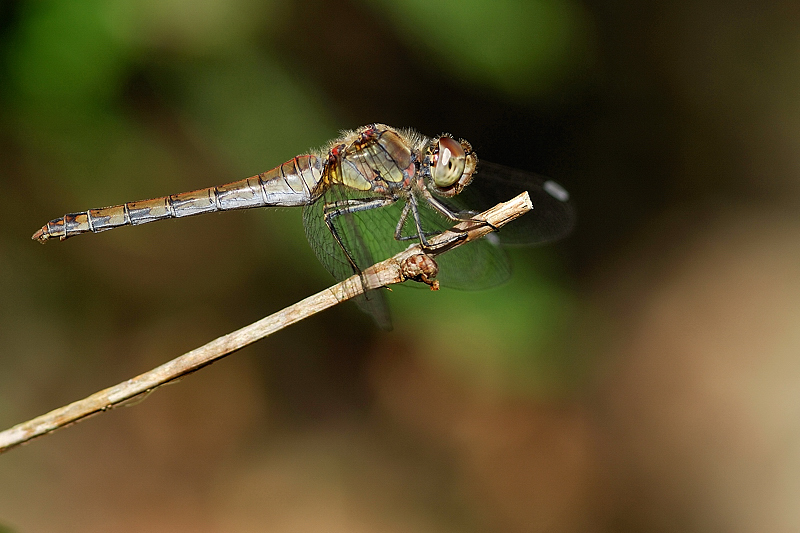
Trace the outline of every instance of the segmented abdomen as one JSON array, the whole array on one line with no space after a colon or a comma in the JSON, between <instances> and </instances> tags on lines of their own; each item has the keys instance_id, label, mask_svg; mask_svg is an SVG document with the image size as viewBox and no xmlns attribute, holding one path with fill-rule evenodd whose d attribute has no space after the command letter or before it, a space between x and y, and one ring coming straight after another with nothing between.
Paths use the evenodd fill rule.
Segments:
<instances>
[{"instance_id":1,"label":"segmented abdomen","mask_svg":"<svg viewBox=\"0 0 800 533\"><path fill-rule=\"evenodd\" d=\"M44 242L56 236L62 240L82 233L103 231L126 225L137 225L164 219L182 217L217 211L272 206L298 206L307 204L315 199L315 190L322 173L322 164L316 156L302 154L267 172L224 185L147 200L127 203L109 207L68 214L49 222L33 235L33 239Z\"/></svg>"}]
</instances>

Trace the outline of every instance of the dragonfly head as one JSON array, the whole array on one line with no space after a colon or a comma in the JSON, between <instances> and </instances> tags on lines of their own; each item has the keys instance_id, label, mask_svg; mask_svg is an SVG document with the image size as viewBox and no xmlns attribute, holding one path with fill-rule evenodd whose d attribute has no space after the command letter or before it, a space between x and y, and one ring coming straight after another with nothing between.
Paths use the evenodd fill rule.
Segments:
<instances>
[{"instance_id":1,"label":"dragonfly head","mask_svg":"<svg viewBox=\"0 0 800 533\"><path fill-rule=\"evenodd\" d=\"M443 135L430 143L422 165L423 175L425 177L428 188L439 195L446 197L451 197L460 193L471 181L477 165L477 157L469 143L464 140L458 142L448 135Z\"/></svg>"}]
</instances>

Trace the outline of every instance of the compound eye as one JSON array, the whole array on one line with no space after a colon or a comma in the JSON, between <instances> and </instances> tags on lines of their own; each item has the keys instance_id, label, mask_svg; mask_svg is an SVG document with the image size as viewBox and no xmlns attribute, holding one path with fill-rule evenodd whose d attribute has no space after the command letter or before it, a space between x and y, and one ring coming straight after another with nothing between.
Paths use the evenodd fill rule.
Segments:
<instances>
[{"instance_id":1,"label":"compound eye","mask_svg":"<svg viewBox=\"0 0 800 533\"><path fill-rule=\"evenodd\" d=\"M449 137L441 137L438 141L438 147L431 171L434 184L441 189L447 189L456 183L462 176L465 168L466 156L465 152L461 145L453 139Z\"/></svg>"}]
</instances>

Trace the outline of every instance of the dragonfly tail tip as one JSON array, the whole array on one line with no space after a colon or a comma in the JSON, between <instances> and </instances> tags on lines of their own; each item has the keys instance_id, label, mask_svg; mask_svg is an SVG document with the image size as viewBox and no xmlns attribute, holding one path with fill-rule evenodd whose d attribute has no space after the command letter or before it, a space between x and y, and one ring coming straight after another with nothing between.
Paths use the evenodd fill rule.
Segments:
<instances>
[{"instance_id":1,"label":"dragonfly tail tip","mask_svg":"<svg viewBox=\"0 0 800 533\"><path fill-rule=\"evenodd\" d=\"M49 235L46 230L46 227L43 227L32 235L32 240L36 240L42 244L46 243L49 237Z\"/></svg>"}]
</instances>

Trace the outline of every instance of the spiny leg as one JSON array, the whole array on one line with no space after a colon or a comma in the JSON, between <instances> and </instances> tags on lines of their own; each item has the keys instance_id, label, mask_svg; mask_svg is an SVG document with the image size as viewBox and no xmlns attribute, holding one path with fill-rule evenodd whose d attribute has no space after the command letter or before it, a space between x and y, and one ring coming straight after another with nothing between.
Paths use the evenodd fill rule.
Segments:
<instances>
[{"instance_id":1,"label":"spiny leg","mask_svg":"<svg viewBox=\"0 0 800 533\"><path fill-rule=\"evenodd\" d=\"M407 204L413 216L421 247L426 251L438 251L443 250L455 243L462 240L468 236L466 232L456 230L451 238L434 246L430 245L426 237L431 235L435 235L438 233L427 233L423 231L418 205L415 196L410 196Z\"/></svg>"},{"instance_id":2,"label":"spiny leg","mask_svg":"<svg viewBox=\"0 0 800 533\"><path fill-rule=\"evenodd\" d=\"M474 211L461 211L457 212L453 211L448 207L437 199L427 190L423 190L423 194L430 205L445 217L453 221L471 221L478 225L478 227L485 226L489 226L495 231L499 231L499 229L487 221L473 218L478 213Z\"/></svg>"},{"instance_id":3,"label":"spiny leg","mask_svg":"<svg viewBox=\"0 0 800 533\"><path fill-rule=\"evenodd\" d=\"M425 249L430 247L424 232L422 228L419 211L416 199L413 195L410 195L408 204L412 213L415 225L419 238L421 246Z\"/></svg>"},{"instance_id":4,"label":"spiny leg","mask_svg":"<svg viewBox=\"0 0 800 533\"><path fill-rule=\"evenodd\" d=\"M448 246L465 238L467 232L456 230L450 230L454 234L453 238L436 246L435 248L430 246L427 237L441 234L443 232L426 232L423 230L417 202L415 197L409 196L404 207L395 230L394 238L398 241L403 241L414 240L419 241L422 247L427 250L440 249ZM415 235L402 236L402 229L408 218L409 213L413 213L416 231ZM456 221L461 221L448 213L447 218ZM465 219L470 221L470 218Z\"/></svg>"},{"instance_id":5,"label":"spiny leg","mask_svg":"<svg viewBox=\"0 0 800 533\"><path fill-rule=\"evenodd\" d=\"M411 204L407 201L404 207L395 230L394 238L398 241L402 241L419 240L419 232L413 235L402 236L402 230L408 218L408 215L411 211ZM428 237L437 235L441 232L422 232L422 236Z\"/></svg>"},{"instance_id":6,"label":"spiny leg","mask_svg":"<svg viewBox=\"0 0 800 533\"><path fill-rule=\"evenodd\" d=\"M401 241L415 239L417 236L402 236L402 229L408 217L409 212L410 208L410 203L406 202L404 206L397 224L394 235L395 240Z\"/></svg>"},{"instance_id":7,"label":"spiny leg","mask_svg":"<svg viewBox=\"0 0 800 533\"><path fill-rule=\"evenodd\" d=\"M328 202L323 205L323 212L326 214L331 214L334 218L339 215L351 212L356 212L381 207L395 202L398 198L389 196L387 197L378 197L356 198L340 200L332 202ZM336 212L341 211L341 213Z\"/></svg>"}]
</instances>

